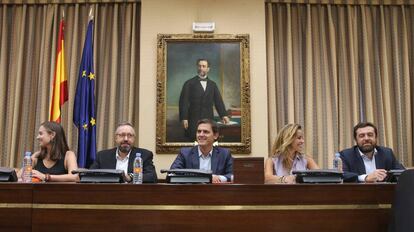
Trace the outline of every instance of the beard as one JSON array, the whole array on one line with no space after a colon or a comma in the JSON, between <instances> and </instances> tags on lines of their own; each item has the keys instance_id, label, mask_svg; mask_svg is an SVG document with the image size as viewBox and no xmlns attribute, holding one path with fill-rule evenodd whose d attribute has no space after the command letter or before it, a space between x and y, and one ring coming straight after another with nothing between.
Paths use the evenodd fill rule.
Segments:
<instances>
[{"instance_id":1,"label":"beard","mask_svg":"<svg viewBox=\"0 0 414 232\"><path fill-rule=\"evenodd\" d=\"M121 151L123 153L129 153L132 147L130 146L132 145L126 144L122 144L118 146L119 151Z\"/></svg>"},{"instance_id":2,"label":"beard","mask_svg":"<svg viewBox=\"0 0 414 232\"><path fill-rule=\"evenodd\" d=\"M361 152L365 153L369 153L373 151L374 151L375 145L376 144L367 144L365 145L358 145L358 149L359 148Z\"/></svg>"},{"instance_id":3,"label":"beard","mask_svg":"<svg viewBox=\"0 0 414 232\"><path fill-rule=\"evenodd\" d=\"M203 77L203 78L207 76L207 72L205 71L198 71L198 75L201 77Z\"/></svg>"}]
</instances>

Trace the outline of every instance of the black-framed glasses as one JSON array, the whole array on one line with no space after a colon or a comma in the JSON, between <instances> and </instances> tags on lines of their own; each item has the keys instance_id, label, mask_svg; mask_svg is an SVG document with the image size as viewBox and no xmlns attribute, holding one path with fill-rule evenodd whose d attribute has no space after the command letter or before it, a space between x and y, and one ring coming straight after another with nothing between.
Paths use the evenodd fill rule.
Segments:
<instances>
[{"instance_id":1,"label":"black-framed glasses","mask_svg":"<svg viewBox=\"0 0 414 232\"><path fill-rule=\"evenodd\" d=\"M135 135L130 133L120 133L122 134L117 134L115 135L121 138L123 138L127 137L128 139L131 138L135 137Z\"/></svg>"}]
</instances>

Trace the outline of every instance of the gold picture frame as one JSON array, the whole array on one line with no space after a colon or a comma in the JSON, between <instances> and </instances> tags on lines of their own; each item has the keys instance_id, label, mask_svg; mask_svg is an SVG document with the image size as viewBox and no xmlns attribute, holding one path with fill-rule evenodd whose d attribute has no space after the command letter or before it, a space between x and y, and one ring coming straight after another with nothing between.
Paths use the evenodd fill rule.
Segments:
<instances>
[{"instance_id":1,"label":"gold picture frame","mask_svg":"<svg viewBox=\"0 0 414 232\"><path fill-rule=\"evenodd\" d=\"M230 118L230 124L220 123L220 117L215 109L214 120L218 121L220 136L218 140L219 146L229 148L233 154L251 154L250 88L249 35L245 34L232 35L228 34L158 34L157 41L157 108L156 119L157 123L156 130L156 152L162 154L177 153L181 147L193 146L194 142L186 134L180 118L180 97L183 84L188 80L197 75L197 69L196 65L198 59L207 59L210 67L208 78L215 82L222 97L226 111Z\"/></svg>"}]
</instances>

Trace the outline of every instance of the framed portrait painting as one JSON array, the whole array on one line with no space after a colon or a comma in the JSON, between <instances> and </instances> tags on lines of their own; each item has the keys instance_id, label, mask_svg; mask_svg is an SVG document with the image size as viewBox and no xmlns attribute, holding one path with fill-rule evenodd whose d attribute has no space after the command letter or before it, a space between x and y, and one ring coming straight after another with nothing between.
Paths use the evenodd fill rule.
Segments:
<instances>
[{"instance_id":1,"label":"framed portrait painting","mask_svg":"<svg viewBox=\"0 0 414 232\"><path fill-rule=\"evenodd\" d=\"M247 154L251 152L250 98L249 55L249 36L245 34L234 35L222 34L159 34L157 40L157 106L156 149L157 153L165 154L176 153L181 147L194 145L196 138L196 122L201 119L208 118L217 122L219 130L218 146L229 148L233 154Z\"/></svg>"}]
</instances>

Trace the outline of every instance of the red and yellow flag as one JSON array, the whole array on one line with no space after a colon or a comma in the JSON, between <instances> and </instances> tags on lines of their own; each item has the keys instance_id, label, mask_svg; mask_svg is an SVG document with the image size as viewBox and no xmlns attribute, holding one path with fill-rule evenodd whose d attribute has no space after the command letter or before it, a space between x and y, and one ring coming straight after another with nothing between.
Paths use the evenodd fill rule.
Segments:
<instances>
[{"instance_id":1,"label":"red and yellow flag","mask_svg":"<svg viewBox=\"0 0 414 232\"><path fill-rule=\"evenodd\" d=\"M58 39L57 55L56 66L54 75L53 88L50 112L50 121L54 121L60 123L61 119L61 107L68 99L67 82L64 51L64 20L62 19L60 23Z\"/></svg>"}]
</instances>

